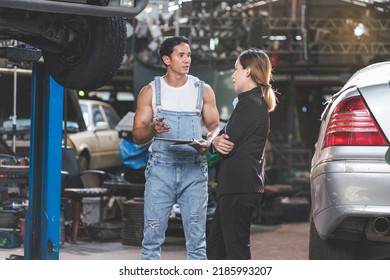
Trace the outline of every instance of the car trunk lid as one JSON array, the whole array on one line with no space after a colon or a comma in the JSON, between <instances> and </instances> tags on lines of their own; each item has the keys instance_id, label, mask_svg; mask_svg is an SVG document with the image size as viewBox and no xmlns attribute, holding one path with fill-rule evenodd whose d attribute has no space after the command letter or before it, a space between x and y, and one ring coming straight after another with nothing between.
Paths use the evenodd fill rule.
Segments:
<instances>
[{"instance_id":1,"label":"car trunk lid","mask_svg":"<svg viewBox=\"0 0 390 280\"><path fill-rule=\"evenodd\" d=\"M390 101L390 87L389 83L383 83L381 84L371 85L359 89L359 90L365 101L369 110L388 141L390 140L390 130L389 115L390 109L389 111Z\"/></svg>"}]
</instances>

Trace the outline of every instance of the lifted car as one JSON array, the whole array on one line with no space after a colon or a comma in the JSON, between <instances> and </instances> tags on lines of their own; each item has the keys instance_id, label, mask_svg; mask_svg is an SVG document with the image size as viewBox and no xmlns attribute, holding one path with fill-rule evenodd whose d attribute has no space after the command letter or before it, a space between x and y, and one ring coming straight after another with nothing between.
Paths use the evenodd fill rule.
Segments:
<instances>
[{"instance_id":1,"label":"lifted car","mask_svg":"<svg viewBox=\"0 0 390 280\"><path fill-rule=\"evenodd\" d=\"M126 39L126 25L125 18L131 18L137 15L146 7L148 0L69 0L65 1L53 0L0 0L0 40L16 40L40 49L46 66L50 74L58 83L67 88L91 90L103 86L114 76L122 61L125 49Z\"/></svg>"}]
</instances>

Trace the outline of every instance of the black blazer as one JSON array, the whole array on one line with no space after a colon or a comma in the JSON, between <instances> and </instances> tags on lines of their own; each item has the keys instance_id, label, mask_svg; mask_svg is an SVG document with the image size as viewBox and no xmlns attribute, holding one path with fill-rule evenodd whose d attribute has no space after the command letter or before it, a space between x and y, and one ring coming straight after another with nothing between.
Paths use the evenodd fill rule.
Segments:
<instances>
[{"instance_id":1,"label":"black blazer","mask_svg":"<svg viewBox=\"0 0 390 280\"><path fill-rule=\"evenodd\" d=\"M269 131L269 114L267 106L262 96L262 87L257 87L251 90L238 94L239 101L232 113L227 124L219 134L225 133L229 135L229 140L233 142L235 146L231 153L222 156L220 163L218 174L218 195L240 193L256 193L264 191L264 150Z\"/></svg>"}]
</instances>

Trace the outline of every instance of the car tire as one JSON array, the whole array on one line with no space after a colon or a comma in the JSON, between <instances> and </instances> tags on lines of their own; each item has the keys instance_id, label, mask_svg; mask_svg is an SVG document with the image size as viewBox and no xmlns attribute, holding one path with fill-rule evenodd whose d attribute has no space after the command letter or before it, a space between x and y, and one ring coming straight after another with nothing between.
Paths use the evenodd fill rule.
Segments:
<instances>
[{"instance_id":1,"label":"car tire","mask_svg":"<svg viewBox=\"0 0 390 280\"><path fill-rule=\"evenodd\" d=\"M256 224L271 225L278 225L282 223L283 216L282 205L281 200L283 199L280 197L272 197L270 198L263 198L259 205L254 209L252 217L252 222Z\"/></svg>"},{"instance_id":2,"label":"car tire","mask_svg":"<svg viewBox=\"0 0 390 280\"><path fill-rule=\"evenodd\" d=\"M322 240L317 231L314 224L313 220L311 218L310 225L309 248L309 260L349 260L356 259L357 255L357 248L356 244L350 241L342 240L331 240L333 239L326 240Z\"/></svg>"},{"instance_id":3,"label":"car tire","mask_svg":"<svg viewBox=\"0 0 390 280\"><path fill-rule=\"evenodd\" d=\"M70 29L76 34L76 38L60 53L54 53L47 51L43 51L43 58L49 73L61 86L72 89L94 90L108 83L115 74L122 61L125 50L126 42L126 27L125 20L121 17L93 17L71 16L64 16L61 21L65 30Z\"/></svg>"},{"instance_id":4,"label":"car tire","mask_svg":"<svg viewBox=\"0 0 390 280\"><path fill-rule=\"evenodd\" d=\"M281 202L282 204L283 217L283 221L289 222L294 221L308 221L310 214L311 207L310 203L310 199L307 197L302 197L296 196L294 197L284 197Z\"/></svg>"}]
</instances>

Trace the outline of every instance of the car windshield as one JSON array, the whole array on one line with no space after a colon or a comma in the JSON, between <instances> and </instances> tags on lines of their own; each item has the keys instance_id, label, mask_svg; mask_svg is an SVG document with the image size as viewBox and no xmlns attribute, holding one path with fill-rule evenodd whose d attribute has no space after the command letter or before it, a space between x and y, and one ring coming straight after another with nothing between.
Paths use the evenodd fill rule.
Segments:
<instances>
[{"instance_id":1,"label":"car windshield","mask_svg":"<svg viewBox=\"0 0 390 280\"><path fill-rule=\"evenodd\" d=\"M109 124L109 126L111 129L115 129L119 121L119 119L118 115L114 114L116 113L108 107L105 107L103 108Z\"/></svg>"},{"instance_id":2,"label":"car windshield","mask_svg":"<svg viewBox=\"0 0 390 280\"><path fill-rule=\"evenodd\" d=\"M80 106L82 113L84 121L87 127L89 127L91 124L90 117L89 119L88 109L87 105L83 104L80 104Z\"/></svg>"}]
</instances>

